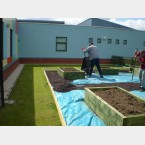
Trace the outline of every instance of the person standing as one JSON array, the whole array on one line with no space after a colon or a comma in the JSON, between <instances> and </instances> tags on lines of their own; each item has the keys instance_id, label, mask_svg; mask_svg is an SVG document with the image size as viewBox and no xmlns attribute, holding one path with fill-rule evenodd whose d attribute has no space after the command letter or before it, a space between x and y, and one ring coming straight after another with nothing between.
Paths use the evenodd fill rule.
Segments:
<instances>
[{"instance_id":1,"label":"person standing","mask_svg":"<svg viewBox=\"0 0 145 145\"><path fill-rule=\"evenodd\" d=\"M140 64L139 77L140 82L141 86L138 88L141 88L144 92L145 90L145 50L143 50L139 52L137 51L135 51L135 58L137 58L139 60Z\"/></svg>"},{"instance_id":2,"label":"person standing","mask_svg":"<svg viewBox=\"0 0 145 145\"><path fill-rule=\"evenodd\" d=\"M135 74L134 73L135 65L137 58L138 53L139 53L138 49L135 49L133 58L131 60L131 65L130 69L131 73ZM133 81L133 77L132 75L132 79Z\"/></svg>"},{"instance_id":3,"label":"person standing","mask_svg":"<svg viewBox=\"0 0 145 145\"><path fill-rule=\"evenodd\" d=\"M100 60L97 47L92 43L90 43L90 45L86 48L82 48L82 50L85 54L87 52L90 58L91 64L90 73L89 71L89 76L91 76L93 71L94 66L96 65L97 68L100 76L100 78L104 78L103 77L102 71L100 65Z\"/></svg>"}]
</instances>

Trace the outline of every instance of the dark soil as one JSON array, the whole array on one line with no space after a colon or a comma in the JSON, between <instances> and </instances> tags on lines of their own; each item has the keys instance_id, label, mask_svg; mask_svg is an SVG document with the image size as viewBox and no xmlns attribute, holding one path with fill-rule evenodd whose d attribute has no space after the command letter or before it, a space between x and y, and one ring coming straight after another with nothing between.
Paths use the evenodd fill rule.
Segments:
<instances>
[{"instance_id":1,"label":"dark soil","mask_svg":"<svg viewBox=\"0 0 145 145\"><path fill-rule=\"evenodd\" d=\"M123 114L125 115L134 114L138 114L145 113L145 104L140 102L139 102L132 97L129 97L122 93L123 92L116 91L112 89L110 91L110 89L107 91L102 91L98 92L97 90L97 94L103 98L107 102L113 106ZM106 83L101 84L97 84L79 85L72 85L70 80L66 80L62 78L58 75L56 71L46 71L46 74L52 86L54 91L63 92L67 92L73 90L78 90L83 89L86 87L100 87L113 86L117 86L122 88L128 91L137 90L138 90L139 84L140 83L114 83L104 84ZM113 98L112 96L113 93ZM107 93L107 97L106 95Z\"/></svg>"},{"instance_id":2,"label":"dark soil","mask_svg":"<svg viewBox=\"0 0 145 145\"><path fill-rule=\"evenodd\" d=\"M67 92L73 90L84 89L86 87L98 87L113 86L118 86L123 88L127 90L127 91L138 90L139 84L140 83L113 83L109 84L111 83L107 84L104 83L100 84L96 84L80 85L74 85L70 84L71 82L70 80L66 80L62 78L58 75L56 71L46 71L46 74L50 82L53 87L54 92L55 91L62 92Z\"/></svg>"},{"instance_id":3,"label":"dark soil","mask_svg":"<svg viewBox=\"0 0 145 145\"><path fill-rule=\"evenodd\" d=\"M128 115L142 114L145 113L145 102L140 101L124 92L116 89L114 88L115 89L111 88L113 89L103 90L98 90L92 91L104 100L109 104L118 110L118 111L127 116Z\"/></svg>"},{"instance_id":4,"label":"dark soil","mask_svg":"<svg viewBox=\"0 0 145 145\"><path fill-rule=\"evenodd\" d=\"M80 71L74 68L65 68L61 67L60 69L66 72L77 72Z\"/></svg>"}]
</instances>

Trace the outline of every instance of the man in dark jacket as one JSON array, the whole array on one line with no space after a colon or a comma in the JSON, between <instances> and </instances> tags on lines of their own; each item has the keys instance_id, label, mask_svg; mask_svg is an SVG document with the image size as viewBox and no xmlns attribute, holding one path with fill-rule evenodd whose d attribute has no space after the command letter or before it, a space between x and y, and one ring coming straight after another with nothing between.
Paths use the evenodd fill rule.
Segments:
<instances>
[{"instance_id":1,"label":"man in dark jacket","mask_svg":"<svg viewBox=\"0 0 145 145\"><path fill-rule=\"evenodd\" d=\"M86 48L82 48L82 50L85 54L87 52L90 58L90 59L91 66L89 76L91 76L93 71L93 67L96 65L97 68L100 75L100 78L104 78L103 77L102 71L100 65L100 61L98 53L98 50L96 46L92 43L90 43L90 45Z\"/></svg>"}]
</instances>

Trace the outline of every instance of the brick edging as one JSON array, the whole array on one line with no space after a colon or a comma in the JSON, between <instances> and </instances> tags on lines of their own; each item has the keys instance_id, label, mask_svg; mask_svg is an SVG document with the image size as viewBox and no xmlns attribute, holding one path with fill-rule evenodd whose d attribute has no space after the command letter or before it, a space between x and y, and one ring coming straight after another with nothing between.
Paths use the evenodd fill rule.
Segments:
<instances>
[{"instance_id":1,"label":"brick edging","mask_svg":"<svg viewBox=\"0 0 145 145\"><path fill-rule=\"evenodd\" d=\"M77 59L71 58L20 58L20 63L25 64L82 64L83 58L82 59L78 59L77 57ZM111 60L109 59L100 59L100 63L105 64L110 64L111 62Z\"/></svg>"},{"instance_id":2,"label":"brick edging","mask_svg":"<svg viewBox=\"0 0 145 145\"><path fill-rule=\"evenodd\" d=\"M5 81L9 76L17 67L20 63L20 59L17 59L16 61L11 64L4 70L3 71L3 81Z\"/></svg>"}]
</instances>

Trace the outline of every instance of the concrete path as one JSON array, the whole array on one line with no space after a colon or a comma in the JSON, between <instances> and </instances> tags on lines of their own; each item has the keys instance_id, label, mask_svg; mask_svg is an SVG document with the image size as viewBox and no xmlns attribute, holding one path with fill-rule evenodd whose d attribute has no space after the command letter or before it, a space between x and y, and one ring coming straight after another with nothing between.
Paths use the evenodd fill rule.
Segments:
<instances>
[{"instance_id":1,"label":"concrete path","mask_svg":"<svg viewBox=\"0 0 145 145\"><path fill-rule=\"evenodd\" d=\"M16 82L16 81L18 78L24 66L24 64L20 64L12 73L4 82L4 99L8 99L9 96L12 90L12 89L14 86Z\"/></svg>"}]
</instances>

